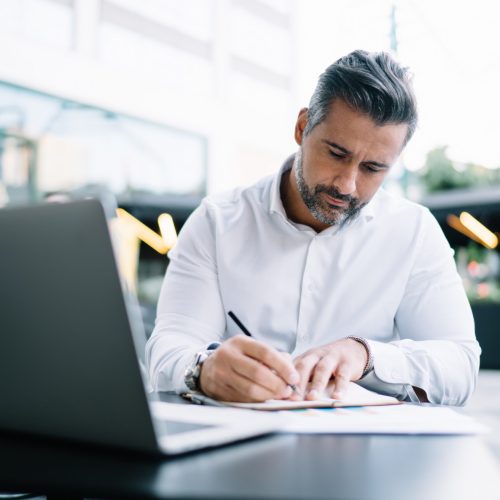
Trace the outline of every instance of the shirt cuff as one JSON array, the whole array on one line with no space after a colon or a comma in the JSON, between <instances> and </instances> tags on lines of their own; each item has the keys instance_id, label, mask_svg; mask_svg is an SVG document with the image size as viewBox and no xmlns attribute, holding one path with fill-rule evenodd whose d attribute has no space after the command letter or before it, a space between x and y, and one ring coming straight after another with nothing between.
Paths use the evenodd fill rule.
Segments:
<instances>
[{"instance_id":1,"label":"shirt cuff","mask_svg":"<svg viewBox=\"0 0 500 500\"><path fill-rule=\"evenodd\" d=\"M409 394L408 387L410 383L409 369L405 355L398 347L390 344L371 340L367 340L373 356L374 364L374 369L368 374L356 383L367 389L383 394L392 396L401 400L408 399L412 399Z\"/></svg>"}]
</instances>

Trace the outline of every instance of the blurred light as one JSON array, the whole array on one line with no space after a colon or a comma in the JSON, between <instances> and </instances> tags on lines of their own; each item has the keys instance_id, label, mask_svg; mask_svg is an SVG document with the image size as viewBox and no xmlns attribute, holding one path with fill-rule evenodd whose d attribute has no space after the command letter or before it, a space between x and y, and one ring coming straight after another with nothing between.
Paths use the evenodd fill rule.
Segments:
<instances>
[{"instance_id":1,"label":"blurred light","mask_svg":"<svg viewBox=\"0 0 500 500\"><path fill-rule=\"evenodd\" d=\"M161 254L166 254L169 249L163 238L140 221L125 210L120 208L119 207L116 211L118 217L133 229L137 237L142 241Z\"/></svg>"},{"instance_id":2,"label":"blurred light","mask_svg":"<svg viewBox=\"0 0 500 500\"><path fill-rule=\"evenodd\" d=\"M478 262L476 261L472 261L467 265L467 269L470 276L474 278L477 277L480 271L480 266Z\"/></svg>"},{"instance_id":3,"label":"blurred light","mask_svg":"<svg viewBox=\"0 0 500 500\"><path fill-rule=\"evenodd\" d=\"M460 215L460 221L463 225L466 228L475 235L486 248L493 249L498 246L498 237L475 218L467 212L462 212Z\"/></svg>"},{"instance_id":4,"label":"blurred light","mask_svg":"<svg viewBox=\"0 0 500 500\"><path fill-rule=\"evenodd\" d=\"M447 222L449 226L461 233L480 244L483 242L472 232L465 227L457 216L450 214L447 218Z\"/></svg>"},{"instance_id":5,"label":"blurred light","mask_svg":"<svg viewBox=\"0 0 500 500\"><path fill-rule=\"evenodd\" d=\"M127 290L133 293L137 293L137 270L138 266L140 241L136 234L135 228L123 217L119 216L110 221L110 228L116 250L117 263L119 271Z\"/></svg>"},{"instance_id":6,"label":"blurred light","mask_svg":"<svg viewBox=\"0 0 500 500\"><path fill-rule=\"evenodd\" d=\"M164 213L158 217L158 223L160 230L161 235L166 246L168 251L176 245L177 241L177 234L173 219L170 214Z\"/></svg>"},{"instance_id":7,"label":"blurred light","mask_svg":"<svg viewBox=\"0 0 500 500\"><path fill-rule=\"evenodd\" d=\"M160 214L158 218L158 225L160 228L160 233L163 240L169 251L176 245L177 241L177 232L175 229L174 220L170 214Z\"/></svg>"},{"instance_id":8,"label":"blurred light","mask_svg":"<svg viewBox=\"0 0 500 500\"><path fill-rule=\"evenodd\" d=\"M479 283L477 286L477 293L479 298L487 298L490 294L490 287L488 283Z\"/></svg>"}]
</instances>

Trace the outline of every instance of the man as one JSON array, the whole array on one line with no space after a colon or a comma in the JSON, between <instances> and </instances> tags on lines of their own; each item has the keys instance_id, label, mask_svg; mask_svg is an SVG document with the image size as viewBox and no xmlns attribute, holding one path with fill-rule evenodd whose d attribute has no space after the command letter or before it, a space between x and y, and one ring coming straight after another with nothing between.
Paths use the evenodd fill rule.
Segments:
<instances>
[{"instance_id":1,"label":"man","mask_svg":"<svg viewBox=\"0 0 500 500\"><path fill-rule=\"evenodd\" d=\"M449 246L436 221L424 207L388 194L379 188L417 126L416 104L408 72L387 54L356 51L334 62L321 76L308 107L301 110L294 129L298 152L274 175L247 189L237 189L226 195L205 199L183 227L177 247L170 253L170 262L160 297L155 330L146 347L152 385L157 390L184 391L189 386L221 400L258 401L274 398L319 398L327 387L332 397L341 397L349 381L355 381L367 388L406 400L461 405L473 391L478 373L480 349L474 334L473 318ZM253 335L248 338L226 314L232 310Z\"/></svg>"}]
</instances>

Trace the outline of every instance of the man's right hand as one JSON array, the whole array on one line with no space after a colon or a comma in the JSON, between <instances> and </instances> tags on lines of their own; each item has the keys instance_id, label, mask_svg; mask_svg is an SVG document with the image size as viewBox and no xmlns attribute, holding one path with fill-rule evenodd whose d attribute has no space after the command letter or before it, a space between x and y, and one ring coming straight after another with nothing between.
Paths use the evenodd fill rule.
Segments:
<instances>
[{"instance_id":1,"label":"man's right hand","mask_svg":"<svg viewBox=\"0 0 500 500\"><path fill-rule=\"evenodd\" d=\"M201 391L208 396L219 400L245 402L258 402L270 399L287 399L293 394L289 384L297 384L299 380L299 375L294 366L290 356L254 339L241 335L237 335L222 343L212 355L206 359L202 366L199 380Z\"/></svg>"}]
</instances>

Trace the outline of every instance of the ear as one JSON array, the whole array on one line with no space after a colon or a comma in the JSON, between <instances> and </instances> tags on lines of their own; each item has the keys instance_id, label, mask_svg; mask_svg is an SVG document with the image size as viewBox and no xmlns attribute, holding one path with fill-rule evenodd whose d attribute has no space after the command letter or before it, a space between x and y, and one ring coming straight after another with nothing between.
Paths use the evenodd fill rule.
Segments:
<instances>
[{"instance_id":1,"label":"ear","mask_svg":"<svg viewBox=\"0 0 500 500\"><path fill-rule=\"evenodd\" d=\"M296 123L295 128L294 135L296 143L301 147L304 135L304 130L307 124L308 118L308 108L302 108L299 112Z\"/></svg>"}]
</instances>

